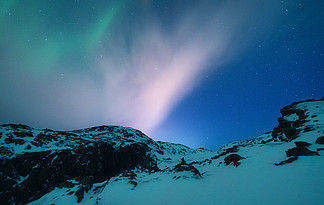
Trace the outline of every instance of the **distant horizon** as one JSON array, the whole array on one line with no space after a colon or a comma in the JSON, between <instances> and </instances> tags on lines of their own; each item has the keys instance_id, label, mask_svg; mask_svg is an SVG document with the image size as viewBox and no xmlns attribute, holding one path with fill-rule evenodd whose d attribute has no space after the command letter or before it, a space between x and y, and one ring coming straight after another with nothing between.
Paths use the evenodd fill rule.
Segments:
<instances>
[{"instance_id":1,"label":"distant horizon","mask_svg":"<svg viewBox=\"0 0 324 205\"><path fill-rule=\"evenodd\" d=\"M52 128L47 128L49 127L44 128L34 127L26 124L16 123L9 123L7 124L0 124L0 126L13 125L18 125L27 126L33 129L44 130L62 131L66 131L69 132L81 130L94 128L99 127L122 127L129 128L141 131L143 133L150 138L156 141L160 141L162 140L156 140L149 135L139 129L134 128L129 126L116 125L108 124L97 125L89 127L79 128L67 130L64 130ZM229 143L237 141L241 141L247 139L253 139L264 134L267 134L272 132L272 130L277 126L273 127L272 127L270 131L267 131L256 136L253 136L236 140L234 139L231 141L226 142L218 147L213 148L197 147L192 147L184 143L180 143L181 144L195 149L205 149L217 151L220 147L228 143ZM315 100L315 101L324 100L324 95L323 97L316 99L310 98L312 99L307 99L299 101L295 101L281 108L291 105L295 103L299 103L306 102L310 101ZM179 144L179 143L170 141L163 141L164 142L168 142L172 143ZM278 125L278 121L276 119L276 121Z\"/></svg>"}]
</instances>

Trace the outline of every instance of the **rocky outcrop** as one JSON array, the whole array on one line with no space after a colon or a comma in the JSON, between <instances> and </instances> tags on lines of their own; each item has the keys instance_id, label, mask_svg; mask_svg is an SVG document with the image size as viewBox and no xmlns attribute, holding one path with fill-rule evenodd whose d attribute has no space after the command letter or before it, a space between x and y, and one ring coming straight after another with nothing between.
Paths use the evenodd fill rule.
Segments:
<instances>
[{"instance_id":1,"label":"rocky outcrop","mask_svg":"<svg viewBox=\"0 0 324 205\"><path fill-rule=\"evenodd\" d=\"M232 162L234 166L238 167L241 163L242 162L238 162L242 159L244 159L244 157L239 156L241 155L235 154L231 154L224 158L224 161L226 165L230 165Z\"/></svg>"},{"instance_id":2,"label":"rocky outcrop","mask_svg":"<svg viewBox=\"0 0 324 205\"><path fill-rule=\"evenodd\" d=\"M220 164L239 166L244 158L243 156L249 157L256 153L262 155L262 151L285 145L278 150L283 157L287 156L286 160L273 164L277 166L291 163L300 158L322 154L324 141L322 124L323 114L323 102L310 102L313 100L293 104L281 109L282 117L278 119L279 125L272 132L266 133L256 138L233 142L223 145L217 153L202 149L192 149L183 145L154 141L136 129L114 126L102 126L72 131L36 130L24 125L0 125L0 204L25 204L41 197L56 188L64 189L64 196L74 195L76 203L91 199L93 193L98 194L105 189L112 183L119 181L131 186L131 190L140 189L140 184L147 183L154 180L164 173L174 179L182 179L208 177L208 166L217 163L219 168L225 167ZM160 172L153 177L145 177L155 172ZM252 162L252 158L246 162L247 167ZM246 150L254 150L255 147L256 152L246 152ZM100 198L96 198L92 202L97 203ZM203 170L202 174L199 170Z\"/></svg>"},{"instance_id":3,"label":"rocky outcrop","mask_svg":"<svg viewBox=\"0 0 324 205\"><path fill-rule=\"evenodd\" d=\"M298 156L293 156L291 157L286 160L282 161L278 163L274 163L274 165L278 166L291 163L297 160L298 158Z\"/></svg>"},{"instance_id":4,"label":"rocky outcrop","mask_svg":"<svg viewBox=\"0 0 324 205\"><path fill-rule=\"evenodd\" d=\"M316 140L316 143L319 144L324 144L324 136L320 137L319 136Z\"/></svg>"},{"instance_id":5,"label":"rocky outcrop","mask_svg":"<svg viewBox=\"0 0 324 205\"><path fill-rule=\"evenodd\" d=\"M313 151L312 151L305 147L309 147L311 144L307 142L300 141L296 141L298 142L295 142L296 147L289 149L286 152L287 157L295 156L293 157L302 156L309 156L320 155L317 152Z\"/></svg>"},{"instance_id":6,"label":"rocky outcrop","mask_svg":"<svg viewBox=\"0 0 324 205\"><path fill-rule=\"evenodd\" d=\"M156 168L156 159L148 153L152 150L146 143L136 142L130 143L123 146L116 146L116 143L98 139L90 141L77 137L72 133L60 133L70 140L71 147L62 146L61 149L29 152L27 147L25 152L15 155L10 152L10 148L3 146L1 147L2 153L0 160L0 204L25 204L39 198L56 187L61 186L68 186L67 180L74 179L78 182L80 187L75 194L80 202L84 193L90 189L93 183L103 182L120 173L138 167L149 170ZM53 141L58 143L62 139L51 132L44 131L32 139L34 150L40 149L48 143ZM26 146L20 143L25 138L34 136L29 134L25 135L21 132L15 131L19 135L11 134L6 138L5 143ZM20 130L25 128L18 127ZM16 127L10 127L11 130Z\"/></svg>"},{"instance_id":7,"label":"rocky outcrop","mask_svg":"<svg viewBox=\"0 0 324 205\"><path fill-rule=\"evenodd\" d=\"M317 117L317 115L311 115L310 117L310 114L307 109L302 108L297 105L299 105L303 103L312 102L314 102L318 100L311 99L309 100L299 102L295 102L290 105L287 106L282 109L281 110L282 117L278 118L279 123L278 127L274 128L272 132L273 140L276 140L288 142L293 140L297 138L301 132L307 132L315 130L315 128L311 125L305 126L305 123L310 122L311 117L312 118ZM317 101L323 101L324 99L324 98L321 99Z\"/></svg>"},{"instance_id":8,"label":"rocky outcrop","mask_svg":"<svg viewBox=\"0 0 324 205\"><path fill-rule=\"evenodd\" d=\"M184 159L183 157L181 160L181 163L177 164L174 168L175 173L176 172L180 172L187 171L191 172L195 175L200 176L198 177L202 177L202 176L198 169L193 166L193 165L189 164L188 165Z\"/></svg>"}]
</instances>

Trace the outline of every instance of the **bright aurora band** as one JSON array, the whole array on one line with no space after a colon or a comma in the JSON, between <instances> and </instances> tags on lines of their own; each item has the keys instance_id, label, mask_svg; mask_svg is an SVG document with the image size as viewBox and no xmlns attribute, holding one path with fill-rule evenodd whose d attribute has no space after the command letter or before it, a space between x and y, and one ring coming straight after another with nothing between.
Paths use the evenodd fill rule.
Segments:
<instances>
[{"instance_id":1,"label":"bright aurora band","mask_svg":"<svg viewBox=\"0 0 324 205\"><path fill-rule=\"evenodd\" d=\"M1 0L0 5L0 124L19 123L38 128L69 130L101 125L119 125L133 127L142 131L154 139L179 143L194 147L205 147L216 150L219 145L229 141L251 138L270 130L277 125L276 120L280 115L280 108L295 101L322 97L324 89L324 1L288 0L211 1L181 0L109 0Z\"/></svg>"}]
</instances>

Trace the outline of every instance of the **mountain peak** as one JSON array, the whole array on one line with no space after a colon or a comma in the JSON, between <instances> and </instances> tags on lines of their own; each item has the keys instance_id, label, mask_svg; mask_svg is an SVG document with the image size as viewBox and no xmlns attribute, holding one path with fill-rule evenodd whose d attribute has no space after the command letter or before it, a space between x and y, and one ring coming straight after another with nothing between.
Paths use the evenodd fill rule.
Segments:
<instances>
[{"instance_id":1,"label":"mountain peak","mask_svg":"<svg viewBox=\"0 0 324 205\"><path fill-rule=\"evenodd\" d=\"M294 103L281 109L282 117L278 118L279 125L270 132L253 139L234 142L224 145L216 152L203 149L192 149L184 145L155 141L150 138L140 131L132 128L115 126L100 126L70 131L58 131L47 129L34 129L25 125L6 124L0 126L0 204L64 204L68 201L70 205L75 203L94 204L127 204L131 202L137 204L238 204L238 202L245 204L286 204L285 199L289 199L289 203L298 203L305 204L299 196L306 195L302 199L309 199L308 204L319 204L322 199L324 179L322 175L324 168L324 162L322 158L324 147L324 99L319 100L311 100ZM269 199L268 194L277 196ZM305 186L312 188L305 191Z\"/></svg>"}]
</instances>

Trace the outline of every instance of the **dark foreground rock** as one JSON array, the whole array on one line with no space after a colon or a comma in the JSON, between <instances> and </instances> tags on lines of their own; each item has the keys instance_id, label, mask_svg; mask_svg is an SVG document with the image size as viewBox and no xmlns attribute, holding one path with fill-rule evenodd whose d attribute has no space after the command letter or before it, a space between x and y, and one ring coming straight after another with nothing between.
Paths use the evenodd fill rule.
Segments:
<instances>
[{"instance_id":1,"label":"dark foreground rock","mask_svg":"<svg viewBox=\"0 0 324 205\"><path fill-rule=\"evenodd\" d=\"M305 147L309 147L311 144L306 142L300 141L296 142L295 141L296 147L289 149L286 152L287 157L295 156L293 157L302 156L309 156L320 155L317 152L313 151L312 151Z\"/></svg>"},{"instance_id":2,"label":"dark foreground rock","mask_svg":"<svg viewBox=\"0 0 324 205\"><path fill-rule=\"evenodd\" d=\"M226 165L230 165L232 162L234 166L238 167L241 163L239 162L241 159L245 159L244 158L237 154L232 154L230 155L226 157L225 157L224 161Z\"/></svg>"},{"instance_id":3,"label":"dark foreground rock","mask_svg":"<svg viewBox=\"0 0 324 205\"><path fill-rule=\"evenodd\" d=\"M116 143L102 140L100 138L91 140L91 142L81 138L74 138L72 133L65 133L63 136L70 140L65 141L72 146L62 146L62 149L30 152L31 147L27 148L28 151L15 155L8 151L1 155L0 160L0 204L4 205L9 204L25 204L37 199L57 187L61 186L65 187L67 180L74 179L79 182L80 188L75 192L79 203L83 198L83 194L91 188L93 183L103 182L120 173L138 167L149 170L156 167L156 160L149 154L150 148L146 143L136 142L126 144L123 146L115 146ZM37 135L33 142L39 141L32 146L34 150L38 144L40 150L49 141L59 141L52 133L47 135L44 131L42 135ZM15 145L21 143L21 138L13 134L6 137L7 141ZM1 150L5 150L4 146Z\"/></svg>"},{"instance_id":4,"label":"dark foreground rock","mask_svg":"<svg viewBox=\"0 0 324 205\"><path fill-rule=\"evenodd\" d=\"M324 136L317 138L316 143L319 144L324 144Z\"/></svg>"},{"instance_id":5,"label":"dark foreground rock","mask_svg":"<svg viewBox=\"0 0 324 205\"><path fill-rule=\"evenodd\" d=\"M309 110L300 108L297 106L301 103L308 102L313 102L317 100L311 99L310 100L302 101L297 103L297 102L292 103L292 104L287 106L282 109L281 110L282 118L281 116L278 120L279 124L276 128L273 129L272 134L274 140L284 141L285 142L289 142L299 137L300 133L303 132L308 132L316 129L312 126L304 126L305 123L309 122L312 117L317 117L314 115L310 116L308 111ZM288 118L295 114L295 119L293 120L288 120L290 119ZM323 98L318 101L323 101L324 99Z\"/></svg>"},{"instance_id":6,"label":"dark foreground rock","mask_svg":"<svg viewBox=\"0 0 324 205\"><path fill-rule=\"evenodd\" d=\"M176 172L180 172L187 171L191 172L195 175L200 176L198 177L202 177L202 176L198 169L193 166L194 165L188 164L187 164L185 160L182 157L181 163L177 164L174 168L175 173Z\"/></svg>"},{"instance_id":7,"label":"dark foreground rock","mask_svg":"<svg viewBox=\"0 0 324 205\"><path fill-rule=\"evenodd\" d=\"M293 156L289 158L288 159L283 161L279 163L275 163L274 165L278 166L291 163L297 160L299 158L297 156Z\"/></svg>"}]
</instances>

